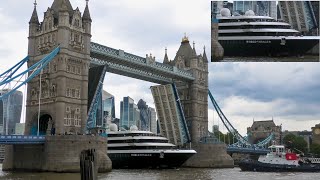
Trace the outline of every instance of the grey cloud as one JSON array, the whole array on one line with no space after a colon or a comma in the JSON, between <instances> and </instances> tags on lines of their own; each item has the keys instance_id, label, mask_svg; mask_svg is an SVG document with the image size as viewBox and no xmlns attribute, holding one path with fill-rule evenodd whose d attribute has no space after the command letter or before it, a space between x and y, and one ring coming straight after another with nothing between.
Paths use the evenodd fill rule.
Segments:
<instances>
[{"instance_id":1,"label":"grey cloud","mask_svg":"<svg viewBox=\"0 0 320 180\"><path fill-rule=\"evenodd\" d=\"M304 119L300 117L312 117L320 119L319 106L320 108L320 82L318 79L320 76L320 72L317 67L320 68L320 64L316 63L312 64L287 64L277 63L267 67L267 71L262 72L249 70L251 69L245 67L245 63L240 65L237 63L217 63L210 66L211 77L210 82L210 89L213 89L214 95L221 107L225 98L232 96L244 97L255 101L269 103L281 99L287 100L289 104L283 104L283 107L277 107L280 109L274 109L274 112L269 112L269 113L283 117L299 116L299 119ZM278 79L268 79L268 75L262 76L260 75L264 73L273 73L273 69L279 69L279 66L287 71L283 73L279 72ZM244 109L241 111L236 111L237 115L249 116L248 112ZM254 65L259 71L260 67L265 65L262 63L255 63Z\"/></svg>"}]
</instances>

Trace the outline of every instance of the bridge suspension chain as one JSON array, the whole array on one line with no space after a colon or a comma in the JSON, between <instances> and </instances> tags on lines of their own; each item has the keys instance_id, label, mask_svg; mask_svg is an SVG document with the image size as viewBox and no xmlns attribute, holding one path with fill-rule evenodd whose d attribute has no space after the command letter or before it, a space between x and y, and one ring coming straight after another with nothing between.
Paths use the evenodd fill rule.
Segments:
<instances>
[{"instance_id":1,"label":"bridge suspension chain","mask_svg":"<svg viewBox=\"0 0 320 180\"><path fill-rule=\"evenodd\" d=\"M248 145L249 145L249 142L243 138L233 126L230 122L226 117L216 102L209 89L208 93L212 103L214 107L222 122L227 129L229 133L236 137L237 140L241 142L241 144Z\"/></svg>"},{"instance_id":2,"label":"bridge suspension chain","mask_svg":"<svg viewBox=\"0 0 320 180\"><path fill-rule=\"evenodd\" d=\"M1 74L0 77L1 81L0 82L0 87L5 87L12 82L16 81L17 82L13 88L12 88L7 92L0 95L0 100L5 98L9 96L9 95L13 93L22 86L29 82L30 81L41 72L42 69L47 66L48 63L53 60L55 56L59 53L60 49L60 47L56 47L52 52L47 55L42 59L41 60L34 64L26 70L16 75L15 76L16 73L23 65L24 64L29 61L29 56L28 56L8 70ZM28 77L23 81L21 81L22 77L23 77L26 76ZM18 81L15 80L18 79Z\"/></svg>"},{"instance_id":3,"label":"bridge suspension chain","mask_svg":"<svg viewBox=\"0 0 320 180\"><path fill-rule=\"evenodd\" d=\"M230 145L233 146L242 146L251 147L249 146L256 147L262 147L266 145L272 140L274 139L274 134L272 133L266 138L262 141L256 144L253 144L249 143L248 138L247 136L244 137L238 133L238 132L230 122L224 114L220 108L209 90L208 93L208 94L215 109L220 118L224 125L227 129L229 133L233 135L233 139L234 137L239 141ZM230 140L229 141L230 143Z\"/></svg>"}]
</instances>

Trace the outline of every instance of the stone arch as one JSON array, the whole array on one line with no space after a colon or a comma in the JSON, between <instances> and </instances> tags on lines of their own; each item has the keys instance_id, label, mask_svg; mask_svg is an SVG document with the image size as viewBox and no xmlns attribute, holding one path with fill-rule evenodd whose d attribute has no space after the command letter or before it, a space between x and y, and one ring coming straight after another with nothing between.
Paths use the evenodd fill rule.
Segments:
<instances>
[{"instance_id":1,"label":"stone arch","mask_svg":"<svg viewBox=\"0 0 320 180\"><path fill-rule=\"evenodd\" d=\"M54 122L52 117L49 113L45 112L41 112L40 114L39 123L39 135L46 135L50 134L50 130L51 132L54 127L55 127ZM34 119L31 127L30 134L33 135L37 135L38 133L38 113L36 113L33 119Z\"/></svg>"}]
</instances>

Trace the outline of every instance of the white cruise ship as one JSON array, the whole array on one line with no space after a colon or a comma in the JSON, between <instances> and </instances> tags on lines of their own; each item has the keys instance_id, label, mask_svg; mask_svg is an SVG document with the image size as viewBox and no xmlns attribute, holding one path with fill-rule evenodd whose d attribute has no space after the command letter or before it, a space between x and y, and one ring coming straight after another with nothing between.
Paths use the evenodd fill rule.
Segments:
<instances>
[{"instance_id":1,"label":"white cruise ship","mask_svg":"<svg viewBox=\"0 0 320 180\"><path fill-rule=\"evenodd\" d=\"M112 160L112 164L113 168L176 168L180 167L183 163L193 155L196 154L196 151L191 149L180 149L173 144L169 143L167 138L160 136L148 131L140 131L136 130L124 131L117 131L117 128L109 128L112 129L108 134L108 157Z\"/></svg>"},{"instance_id":2,"label":"white cruise ship","mask_svg":"<svg viewBox=\"0 0 320 180\"><path fill-rule=\"evenodd\" d=\"M289 56L293 55L295 56L304 55L309 50L319 43L319 36L303 36L299 31L292 29L288 23L278 21L268 16L256 16L252 10L247 11L244 16L231 16L228 8L223 8L218 16L216 16L219 23L218 39L224 50L225 56Z\"/></svg>"}]
</instances>

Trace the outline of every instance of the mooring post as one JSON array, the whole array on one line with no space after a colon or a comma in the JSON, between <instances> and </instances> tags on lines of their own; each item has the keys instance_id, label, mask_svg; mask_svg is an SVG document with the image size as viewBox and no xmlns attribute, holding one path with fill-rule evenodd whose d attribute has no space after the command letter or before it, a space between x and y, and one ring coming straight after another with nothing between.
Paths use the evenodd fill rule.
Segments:
<instances>
[{"instance_id":1,"label":"mooring post","mask_svg":"<svg viewBox=\"0 0 320 180\"><path fill-rule=\"evenodd\" d=\"M95 166L96 162L95 161L97 160L96 157L95 149L91 149L87 150L83 150L81 153L80 158L80 166L81 180L97 180L97 167Z\"/></svg>"}]
</instances>

